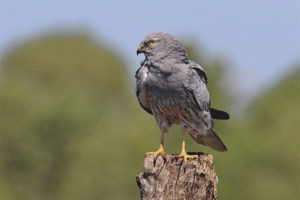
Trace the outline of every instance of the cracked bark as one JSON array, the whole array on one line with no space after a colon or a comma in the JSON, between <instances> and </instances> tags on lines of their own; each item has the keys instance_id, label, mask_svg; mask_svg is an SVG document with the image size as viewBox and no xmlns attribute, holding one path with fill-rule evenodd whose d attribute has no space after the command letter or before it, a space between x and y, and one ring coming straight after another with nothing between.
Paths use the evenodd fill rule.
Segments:
<instances>
[{"instance_id":1,"label":"cracked bark","mask_svg":"<svg viewBox=\"0 0 300 200\"><path fill-rule=\"evenodd\" d=\"M198 153L198 158L193 159L189 159L185 167L183 164L183 159L176 159L174 155L167 155L165 162L161 156L159 156L154 164L153 160L153 155L146 156L144 162L144 169L135 177L140 190L140 195L142 200L195 200L193 199L202 200L217 200L216 176L213 165L213 156L206 153L204 154Z\"/></svg>"}]
</instances>

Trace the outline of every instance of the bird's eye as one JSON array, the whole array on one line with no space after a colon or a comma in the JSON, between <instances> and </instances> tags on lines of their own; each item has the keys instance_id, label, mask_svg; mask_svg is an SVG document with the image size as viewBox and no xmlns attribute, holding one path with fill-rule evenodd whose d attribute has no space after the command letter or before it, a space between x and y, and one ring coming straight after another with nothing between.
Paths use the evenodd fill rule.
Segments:
<instances>
[{"instance_id":1,"label":"bird's eye","mask_svg":"<svg viewBox=\"0 0 300 200\"><path fill-rule=\"evenodd\" d=\"M156 43L154 40L150 40L152 41L149 41L149 45L152 46Z\"/></svg>"}]
</instances>

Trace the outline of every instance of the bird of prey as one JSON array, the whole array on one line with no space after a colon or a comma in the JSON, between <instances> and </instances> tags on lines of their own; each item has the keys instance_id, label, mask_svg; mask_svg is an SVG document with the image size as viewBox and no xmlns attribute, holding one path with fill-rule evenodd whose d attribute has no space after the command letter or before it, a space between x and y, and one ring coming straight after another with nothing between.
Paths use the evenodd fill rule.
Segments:
<instances>
[{"instance_id":1,"label":"bird of prey","mask_svg":"<svg viewBox=\"0 0 300 200\"><path fill-rule=\"evenodd\" d=\"M185 48L178 39L167 33L159 32L147 35L140 45L137 51L137 55L141 53L145 54L145 59L141 64L140 68L136 72L136 94L141 107L150 114L152 114L161 130L161 137L159 150L155 152L149 152L145 154L154 154L154 160L160 155L165 159L166 155L163 147L164 133L174 124L179 124L182 128L182 149L180 154L175 157L179 158L183 158L185 164L188 158L198 157L195 155L187 155L185 148L185 132L188 132L191 137L199 144L207 146L221 152L227 151L226 147L213 128L213 119L229 119L229 114L225 112L210 107L210 99L208 90L206 86L207 82L207 77L205 72L201 66L188 58Z\"/></svg>"}]
</instances>

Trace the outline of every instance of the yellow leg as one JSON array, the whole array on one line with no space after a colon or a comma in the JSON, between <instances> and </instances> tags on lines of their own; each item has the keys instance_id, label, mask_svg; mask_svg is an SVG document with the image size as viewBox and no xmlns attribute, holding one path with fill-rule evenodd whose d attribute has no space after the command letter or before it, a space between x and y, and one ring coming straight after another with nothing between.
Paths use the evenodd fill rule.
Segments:
<instances>
[{"instance_id":1,"label":"yellow leg","mask_svg":"<svg viewBox=\"0 0 300 200\"><path fill-rule=\"evenodd\" d=\"M180 154L175 156L177 157L175 158L183 158L184 160L184 164L188 163L187 162L187 158L196 158L199 156L195 155L189 155L186 153L185 146L185 131L186 130L182 129L182 149Z\"/></svg>"},{"instance_id":2,"label":"yellow leg","mask_svg":"<svg viewBox=\"0 0 300 200\"><path fill-rule=\"evenodd\" d=\"M154 154L154 159L155 159L160 155L164 158L166 158L166 154L163 148L164 132L165 131L162 131L161 136L160 146L158 150L154 152L146 152L146 155Z\"/></svg>"}]
</instances>

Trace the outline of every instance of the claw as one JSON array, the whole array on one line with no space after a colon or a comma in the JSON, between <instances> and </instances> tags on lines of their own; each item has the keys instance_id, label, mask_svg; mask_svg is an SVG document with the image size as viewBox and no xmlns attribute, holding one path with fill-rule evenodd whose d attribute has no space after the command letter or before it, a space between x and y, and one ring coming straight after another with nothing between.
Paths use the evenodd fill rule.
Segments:
<instances>
[{"instance_id":1,"label":"claw","mask_svg":"<svg viewBox=\"0 0 300 200\"><path fill-rule=\"evenodd\" d=\"M165 161L166 157L166 154L162 146L160 146L160 147L157 151L153 152L146 152L146 155L149 155L154 154L154 160L156 160L159 155L161 155Z\"/></svg>"}]
</instances>

